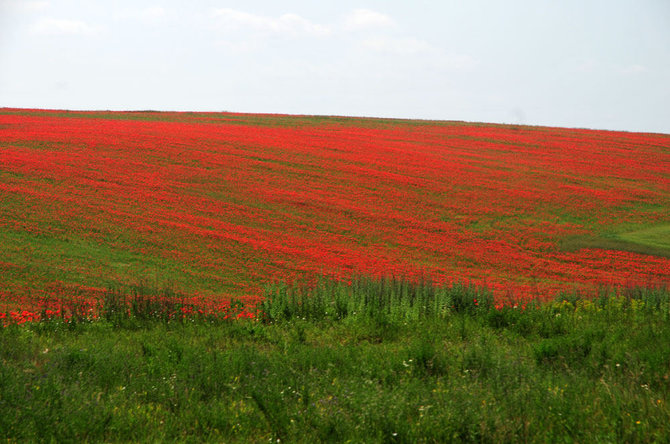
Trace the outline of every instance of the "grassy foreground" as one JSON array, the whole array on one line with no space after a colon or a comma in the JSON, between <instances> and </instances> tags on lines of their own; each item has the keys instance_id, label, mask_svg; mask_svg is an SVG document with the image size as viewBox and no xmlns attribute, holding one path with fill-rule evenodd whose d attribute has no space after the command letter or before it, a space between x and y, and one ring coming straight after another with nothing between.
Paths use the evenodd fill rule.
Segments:
<instances>
[{"instance_id":1,"label":"grassy foreground","mask_svg":"<svg viewBox=\"0 0 670 444\"><path fill-rule=\"evenodd\" d=\"M11 441L65 441L368 442L530 441L539 442L667 442L670 438L670 291L659 289L631 289L605 292L595 299L569 295L539 306L495 307L489 293L472 287L437 288L427 284L359 279L351 285L326 281L309 290L279 286L268 289L259 319L225 320L202 316L176 320L149 305L124 312L113 300L100 321L52 320L0 328L0 439Z\"/></svg>"}]
</instances>

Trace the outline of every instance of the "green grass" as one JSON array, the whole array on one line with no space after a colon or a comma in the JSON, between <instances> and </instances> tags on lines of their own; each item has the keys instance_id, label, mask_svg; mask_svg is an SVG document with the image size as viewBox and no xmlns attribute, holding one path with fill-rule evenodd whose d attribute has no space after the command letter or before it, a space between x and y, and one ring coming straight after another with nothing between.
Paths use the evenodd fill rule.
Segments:
<instances>
[{"instance_id":1,"label":"green grass","mask_svg":"<svg viewBox=\"0 0 670 444\"><path fill-rule=\"evenodd\" d=\"M670 225L666 224L662 224L633 231L609 232L598 235L589 235L573 236L563 239L560 243L561 250L566 251L575 251L584 248L591 248L624 251L641 254L663 257L670 257Z\"/></svg>"},{"instance_id":2,"label":"green grass","mask_svg":"<svg viewBox=\"0 0 670 444\"><path fill-rule=\"evenodd\" d=\"M611 237L589 235L571 236L560 241L560 251L577 251L581 249L599 249L621 251L654 256L665 257L670 257L670 249L655 246L647 245L615 237Z\"/></svg>"},{"instance_id":3,"label":"green grass","mask_svg":"<svg viewBox=\"0 0 670 444\"><path fill-rule=\"evenodd\" d=\"M636 244L658 249L663 249L670 253L670 225L663 225L621 234L618 237L623 240L635 243Z\"/></svg>"},{"instance_id":4,"label":"green grass","mask_svg":"<svg viewBox=\"0 0 670 444\"><path fill-rule=\"evenodd\" d=\"M279 286L268 288L261 321L217 321L205 318L173 321L145 315L157 306L138 307L122 321L110 315L97 322L56 320L0 329L0 436L12 442L72 441L287 442L521 442L667 442L670 437L670 293L661 289L606 290L595 300L567 294L550 303L536 306L495 308L485 290L464 286L442 288L396 280L360 279L348 284L324 281L311 288Z\"/></svg>"},{"instance_id":5,"label":"green grass","mask_svg":"<svg viewBox=\"0 0 670 444\"><path fill-rule=\"evenodd\" d=\"M31 233L23 231L3 230L0 233L0 241L4 247L4 259L16 265L12 275L5 276L8 282L36 287L60 280L82 283L86 285L97 285L106 281L128 281L134 275L156 276L165 272L179 269L178 264L162 258L138 253L111 244L100 239L64 235L58 236L53 234ZM185 282L179 282L180 285L185 286Z\"/></svg>"}]
</instances>

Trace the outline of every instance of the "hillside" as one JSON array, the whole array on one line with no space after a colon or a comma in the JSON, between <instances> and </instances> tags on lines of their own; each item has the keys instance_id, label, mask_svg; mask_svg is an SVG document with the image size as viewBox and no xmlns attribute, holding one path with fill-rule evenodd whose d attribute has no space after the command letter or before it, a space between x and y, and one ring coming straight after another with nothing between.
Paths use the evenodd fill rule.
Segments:
<instances>
[{"instance_id":1,"label":"hillside","mask_svg":"<svg viewBox=\"0 0 670 444\"><path fill-rule=\"evenodd\" d=\"M220 113L88 112L0 109L0 299L5 309L57 292L72 291L83 293L145 281L157 286L169 284L188 294L214 298L259 295L265 284L278 280L303 280L322 274L347 278L351 275L427 276L437 282L468 281L491 288L497 297L547 298L560 290L587 289L603 285L653 285L670 283L670 135L446 122Z\"/></svg>"}]
</instances>

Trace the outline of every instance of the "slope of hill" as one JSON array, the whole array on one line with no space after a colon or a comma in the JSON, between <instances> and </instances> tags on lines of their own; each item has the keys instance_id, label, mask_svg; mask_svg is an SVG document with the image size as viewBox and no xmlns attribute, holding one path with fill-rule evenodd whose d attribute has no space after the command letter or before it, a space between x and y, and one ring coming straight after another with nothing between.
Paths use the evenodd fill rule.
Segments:
<instances>
[{"instance_id":1,"label":"slope of hill","mask_svg":"<svg viewBox=\"0 0 670 444\"><path fill-rule=\"evenodd\" d=\"M321 274L346 277L352 274L375 275L428 276L437 282L468 281L491 287L497 297L547 297L560 290L608 285L653 285L670 283L670 135L444 122L220 113L84 112L2 109L0 115L0 298L6 306L47 295L56 288L75 288L81 292L146 280L158 285L170 283L185 293L215 298L257 294L268 281L304 279Z\"/></svg>"}]
</instances>

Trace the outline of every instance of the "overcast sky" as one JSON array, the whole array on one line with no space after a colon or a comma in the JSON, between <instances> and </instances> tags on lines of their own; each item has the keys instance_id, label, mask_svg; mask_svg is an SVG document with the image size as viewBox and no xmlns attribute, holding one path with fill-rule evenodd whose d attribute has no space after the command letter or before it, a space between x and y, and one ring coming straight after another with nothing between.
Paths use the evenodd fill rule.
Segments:
<instances>
[{"instance_id":1,"label":"overcast sky","mask_svg":"<svg viewBox=\"0 0 670 444\"><path fill-rule=\"evenodd\" d=\"M516 123L670 133L670 0L483 1L469 0L283 0L97 1L89 0L0 0L0 106L69 109L149 109L369 116Z\"/></svg>"}]
</instances>

